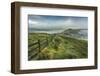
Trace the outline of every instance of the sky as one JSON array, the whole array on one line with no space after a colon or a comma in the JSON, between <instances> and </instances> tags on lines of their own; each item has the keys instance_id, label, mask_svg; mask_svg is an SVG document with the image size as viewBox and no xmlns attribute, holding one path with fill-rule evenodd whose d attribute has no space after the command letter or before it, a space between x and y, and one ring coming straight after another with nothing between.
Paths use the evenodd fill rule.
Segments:
<instances>
[{"instance_id":1,"label":"sky","mask_svg":"<svg viewBox=\"0 0 100 76\"><path fill-rule=\"evenodd\" d=\"M50 16L42 15L29 15L28 18L28 26L29 32L45 33L59 33L65 31L63 30L72 29L87 29L88 27L88 18L86 17L82 17L68 16L52 16L48 15Z\"/></svg>"}]
</instances>

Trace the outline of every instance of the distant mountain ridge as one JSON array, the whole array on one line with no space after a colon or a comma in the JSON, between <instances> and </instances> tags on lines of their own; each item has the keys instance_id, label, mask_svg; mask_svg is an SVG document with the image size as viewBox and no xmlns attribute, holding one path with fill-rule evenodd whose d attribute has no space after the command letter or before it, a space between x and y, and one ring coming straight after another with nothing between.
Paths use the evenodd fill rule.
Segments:
<instances>
[{"instance_id":1,"label":"distant mountain ridge","mask_svg":"<svg viewBox=\"0 0 100 76\"><path fill-rule=\"evenodd\" d=\"M64 34L66 36L74 38L82 39L87 40L88 38L88 29L68 29L63 32L61 33Z\"/></svg>"}]
</instances>

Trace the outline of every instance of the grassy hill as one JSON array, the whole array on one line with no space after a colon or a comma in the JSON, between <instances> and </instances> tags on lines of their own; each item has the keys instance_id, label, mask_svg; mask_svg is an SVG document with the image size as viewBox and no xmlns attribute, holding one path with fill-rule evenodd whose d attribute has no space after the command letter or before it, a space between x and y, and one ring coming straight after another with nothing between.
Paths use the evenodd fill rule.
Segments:
<instances>
[{"instance_id":1,"label":"grassy hill","mask_svg":"<svg viewBox=\"0 0 100 76\"><path fill-rule=\"evenodd\" d=\"M30 45L33 41L40 40L47 38L48 40L48 45L44 48L37 54L37 58L35 59L34 58L34 57L30 60L47 60L50 59L48 60L53 59L72 59L83 58L87 58L88 54L88 48L87 50L88 44L86 40L80 40L73 38L68 37L63 34L53 34L39 33L29 33L28 38L29 39L28 42Z\"/></svg>"}]
</instances>

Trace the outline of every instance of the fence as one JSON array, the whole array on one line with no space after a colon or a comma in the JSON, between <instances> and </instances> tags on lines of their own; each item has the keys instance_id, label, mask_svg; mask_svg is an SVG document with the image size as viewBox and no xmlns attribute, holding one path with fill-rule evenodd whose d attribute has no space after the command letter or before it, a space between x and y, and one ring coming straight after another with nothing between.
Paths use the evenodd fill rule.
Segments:
<instances>
[{"instance_id":1,"label":"fence","mask_svg":"<svg viewBox=\"0 0 100 76\"><path fill-rule=\"evenodd\" d=\"M28 50L29 48L28 53L28 60L35 59L33 60L39 59L39 54L41 51L42 50L48 45L48 39L46 38L47 39L38 40L34 42L33 43L28 45Z\"/></svg>"}]
</instances>

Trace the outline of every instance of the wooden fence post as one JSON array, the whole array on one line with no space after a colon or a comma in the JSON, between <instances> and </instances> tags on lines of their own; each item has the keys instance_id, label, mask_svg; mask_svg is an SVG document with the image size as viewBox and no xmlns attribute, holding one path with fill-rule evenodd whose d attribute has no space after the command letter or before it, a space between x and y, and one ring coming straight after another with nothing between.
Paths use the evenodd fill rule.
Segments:
<instances>
[{"instance_id":1,"label":"wooden fence post","mask_svg":"<svg viewBox=\"0 0 100 76\"><path fill-rule=\"evenodd\" d=\"M47 46L48 44L48 38L46 38Z\"/></svg>"},{"instance_id":2,"label":"wooden fence post","mask_svg":"<svg viewBox=\"0 0 100 76\"><path fill-rule=\"evenodd\" d=\"M41 48L40 44L40 40L38 40L39 51L40 53Z\"/></svg>"}]
</instances>

